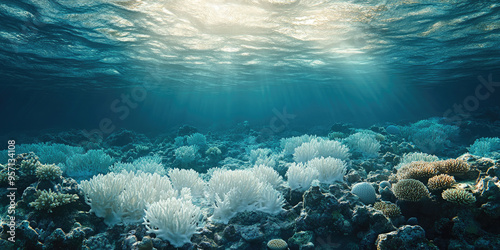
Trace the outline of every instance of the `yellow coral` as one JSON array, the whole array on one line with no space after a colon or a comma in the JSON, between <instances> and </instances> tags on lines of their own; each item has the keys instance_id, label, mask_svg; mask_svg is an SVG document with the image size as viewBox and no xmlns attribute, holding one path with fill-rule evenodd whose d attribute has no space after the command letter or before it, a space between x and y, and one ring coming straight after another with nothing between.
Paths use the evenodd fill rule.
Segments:
<instances>
[{"instance_id":1,"label":"yellow coral","mask_svg":"<svg viewBox=\"0 0 500 250\"><path fill-rule=\"evenodd\" d=\"M447 188L452 187L455 182L455 181L454 177L446 174L440 174L429 179L428 182L428 188L432 190L438 190Z\"/></svg>"},{"instance_id":2,"label":"yellow coral","mask_svg":"<svg viewBox=\"0 0 500 250\"><path fill-rule=\"evenodd\" d=\"M462 173L468 172L470 169L470 165L466 163L466 162L462 160L452 159L447 159L449 160L437 161L432 163L434 164L436 169L441 173L451 174Z\"/></svg>"},{"instance_id":3,"label":"yellow coral","mask_svg":"<svg viewBox=\"0 0 500 250\"><path fill-rule=\"evenodd\" d=\"M400 215L401 215L401 213L400 209L396 204L388 202L377 202L374 204L374 208L378 210L382 211L383 214L388 217L396 217Z\"/></svg>"},{"instance_id":4,"label":"yellow coral","mask_svg":"<svg viewBox=\"0 0 500 250\"><path fill-rule=\"evenodd\" d=\"M416 179L421 180L429 178L437 174L438 173L435 167L432 163L422 161L418 161L416 162L412 162L402 167L398 170L397 175L398 180L409 179Z\"/></svg>"},{"instance_id":5,"label":"yellow coral","mask_svg":"<svg viewBox=\"0 0 500 250\"><path fill-rule=\"evenodd\" d=\"M429 196L429 192L425 185L421 182L417 180L413 179L404 179L397 182L394 186L393 191L396 197L401 200L411 201L415 202L418 201L423 198Z\"/></svg>"},{"instance_id":6,"label":"yellow coral","mask_svg":"<svg viewBox=\"0 0 500 250\"><path fill-rule=\"evenodd\" d=\"M282 250L287 249L288 245L285 240L279 239L272 239L267 243L267 247L272 250Z\"/></svg>"}]
</instances>

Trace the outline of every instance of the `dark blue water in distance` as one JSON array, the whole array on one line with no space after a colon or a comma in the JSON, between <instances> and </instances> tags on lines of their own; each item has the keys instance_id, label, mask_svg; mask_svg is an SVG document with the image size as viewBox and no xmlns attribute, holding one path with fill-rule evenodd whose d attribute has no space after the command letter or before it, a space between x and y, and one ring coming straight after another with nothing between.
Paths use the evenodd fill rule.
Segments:
<instances>
[{"instance_id":1,"label":"dark blue water in distance","mask_svg":"<svg viewBox=\"0 0 500 250\"><path fill-rule=\"evenodd\" d=\"M436 3L429 1L208 1L194 5L181 1L112 1L95 0L82 2L66 1L7 1L0 3L0 35L1 113L4 120L1 130L56 128L93 128L106 116L121 127L150 131L186 124L202 127L229 127L246 120L252 125L265 125L274 116L273 109L286 111L297 116L288 126L326 125L335 122L349 122L365 126L379 122L413 121L434 116L440 116L455 103L462 103L482 83L476 78L492 74L493 81L499 81L500 69L499 5L493 1L443 1ZM110 107L114 100L130 94L137 87L143 88L145 96L124 120L117 118L122 113L113 111ZM498 90L478 104L480 108L498 104Z\"/></svg>"}]
</instances>

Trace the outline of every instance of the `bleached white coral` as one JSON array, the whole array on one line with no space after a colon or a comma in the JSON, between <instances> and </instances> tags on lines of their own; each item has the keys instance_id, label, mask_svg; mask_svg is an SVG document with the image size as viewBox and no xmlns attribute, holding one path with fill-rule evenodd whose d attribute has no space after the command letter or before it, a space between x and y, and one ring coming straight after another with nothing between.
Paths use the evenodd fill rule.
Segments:
<instances>
[{"instance_id":1,"label":"bleached white coral","mask_svg":"<svg viewBox=\"0 0 500 250\"><path fill-rule=\"evenodd\" d=\"M418 152L413 152L411 153L405 153L402 158L400 162L397 166L394 167L397 169L399 169L408 164L412 162L420 161L431 162L438 161L439 159L437 156L429 154Z\"/></svg>"},{"instance_id":2,"label":"bleached white coral","mask_svg":"<svg viewBox=\"0 0 500 250\"><path fill-rule=\"evenodd\" d=\"M178 191L182 190L182 188L189 188L193 196L198 198L203 196L206 184L201 178L197 172L191 169L188 170L184 169L179 169L175 168L168 171L169 176L174 189Z\"/></svg>"},{"instance_id":3,"label":"bleached white coral","mask_svg":"<svg viewBox=\"0 0 500 250\"><path fill-rule=\"evenodd\" d=\"M273 188L277 188L278 187L283 183L283 179L279 174L277 171L270 167L265 165L258 165L251 168L249 170L259 181L270 184Z\"/></svg>"},{"instance_id":4,"label":"bleached white coral","mask_svg":"<svg viewBox=\"0 0 500 250\"><path fill-rule=\"evenodd\" d=\"M109 170L113 172L118 173L124 170L129 171L137 172L139 171L147 173L157 173L161 175L165 175L166 171L162 163L162 158L157 155L152 156L147 156L141 157L135 160L131 163L124 163L122 162L116 163L109 167Z\"/></svg>"},{"instance_id":5,"label":"bleached white coral","mask_svg":"<svg viewBox=\"0 0 500 250\"><path fill-rule=\"evenodd\" d=\"M349 156L350 156L349 152L349 148L342 144L341 142L333 140L325 140L323 139L318 141L317 146L318 153L318 157L328 157L337 158L343 160L348 160Z\"/></svg>"},{"instance_id":6,"label":"bleached white coral","mask_svg":"<svg viewBox=\"0 0 500 250\"><path fill-rule=\"evenodd\" d=\"M91 176L97 174L102 174L108 172L108 168L116 161L102 150L90 150L84 154L77 154L67 159L65 166L65 173L69 176L73 177L86 176Z\"/></svg>"},{"instance_id":7,"label":"bleached white coral","mask_svg":"<svg viewBox=\"0 0 500 250\"><path fill-rule=\"evenodd\" d=\"M87 181L83 181L78 185L85 195L85 202L91 207L90 211L95 213L99 217L104 218L104 222L109 225L113 225L120 222L129 223L136 223L142 219L146 205L164 199L177 196L178 193L173 190L168 177L156 174L127 172L125 171L120 173L109 173L105 175L100 174Z\"/></svg>"},{"instance_id":8,"label":"bleached white coral","mask_svg":"<svg viewBox=\"0 0 500 250\"><path fill-rule=\"evenodd\" d=\"M251 150L249 154L249 160L252 165L265 165L274 168L276 165L277 160L278 162L278 155L272 153L272 150L267 148L260 148L252 150Z\"/></svg>"},{"instance_id":9,"label":"bleached white coral","mask_svg":"<svg viewBox=\"0 0 500 250\"><path fill-rule=\"evenodd\" d=\"M326 158L322 157L320 158L315 158L309 161L306 165L313 168L317 170L319 174L318 179L321 183L333 184L335 182L343 182L343 178L347 170L347 166L345 162L339 159L330 157Z\"/></svg>"},{"instance_id":10,"label":"bleached white coral","mask_svg":"<svg viewBox=\"0 0 500 250\"><path fill-rule=\"evenodd\" d=\"M184 244L189 243L191 238L203 224L204 216L200 208L196 206L189 200L183 199L178 199L173 197L150 204L145 212L144 223L148 233L155 233L157 237L170 242L175 247L182 247Z\"/></svg>"},{"instance_id":11,"label":"bleached white coral","mask_svg":"<svg viewBox=\"0 0 500 250\"><path fill-rule=\"evenodd\" d=\"M296 148L294 153L293 156L295 162L297 162L301 163L306 162L316 157L318 157L318 142L314 140L314 141L304 143L300 146Z\"/></svg>"},{"instance_id":12,"label":"bleached white coral","mask_svg":"<svg viewBox=\"0 0 500 250\"><path fill-rule=\"evenodd\" d=\"M198 147L196 146L184 146L177 148L175 151L175 155L176 159L185 164L193 162L197 157Z\"/></svg>"},{"instance_id":13,"label":"bleached white coral","mask_svg":"<svg viewBox=\"0 0 500 250\"><path fill-rule=\"evenodd\" d=\"M283 197L280 192L276 190L270 185L264 185L263 189L261 191L261 196L257 204L257 210L271 214L277 214L282 211L283 211L283 206L285 202L284 198Z\"/></svg>"},{"instance_id":14,"label":"bleached white coral","mask_svg":"<svg viewBox=\"0 0 500 250\"><path fill-rule=\"evenodd\" d=\"M306 135L302 135L302 136L287 138L282 138L280 141L280 145L282 149L283 147L283 154L286 156L295 154L294 153L296 148L302 145L303 143L308 142L309 142L317 137L316 136Z\"/></svg>"},{"instance_id":15,"label":"bleached white coral","mask_svg":"<svg viewBox=\"0 0 500 250\"><path fill-rule=\"evenodd\" d=\"M316 169L312 167L306 166L302 163L292 163L288 169L286 173L287 179L288 184L292 190L297 190L302 192L308 190L314 180L318 179L320 173Z\"/></svg>"},{"instance_id":16,"label":"bleached white coral","mask_svg":"<svg viewBox=\"0 0 500 250\"><path fill-rule=\"evenodd\" d=\"M349 136L344 140L349 146L352 150L360 152L364 157L372 158L378 156L381 145L379 141L376 138L375 134L365 131L361 131Z\"/></svg>"},{"instance_id":17,"label":"bleached white coral","mask_svg":"<svg viewBox=\"0 0 500 250\"><path fill-rule=\"evenodd\" d=\"M347 160L350 156L348 148L341 143L337 141L332 141L319 138L305 143L295 149L294 158L295 162L306 162L314 158L321 157L329 157L338 158L343 160Z\"/></svg>"},{"instance_id":18,"label":"bleached white coral","mask_svg":"<svg viewBox=\"0 0 500 250\"><path fill-rule=\"evenodd\" d=\"M495 157L495 154L500 155L500 143L500 138L496 137L494 138L480 138L475 141L469 148L469 152L472 154L483 157Z\"/></svg>"},{"instance_id":19,"label":"bleached white coral","mask_svg":"<svg viewBox=\"0 0 500 250\"><path fill-rule=\"evenodd\" d=\"M212 177L209 182L208 198L213 202L214 208L213 214L210 218L212 221L226 223L238 212L258 210L273 214L280 212L284 201L278 191L274 192L270 184L262 182L248 170L226 170L218 169L213 172Z\"/></svg>"}]
</instances>

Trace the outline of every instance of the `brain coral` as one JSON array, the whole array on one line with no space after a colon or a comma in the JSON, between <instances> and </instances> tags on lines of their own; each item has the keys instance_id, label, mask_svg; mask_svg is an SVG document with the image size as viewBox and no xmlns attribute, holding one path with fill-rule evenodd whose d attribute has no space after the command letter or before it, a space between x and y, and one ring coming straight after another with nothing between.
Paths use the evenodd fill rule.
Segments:
<instances>
[{"instance_id":1,"label":"brain coral","mask_svg":"<svg viewBox=\"0 0 500 250\"><path fill-rule=\"evenodd\" d=\"M288 244L284 240L280 239L271 239L267 244L268 248L272 250L283 250L288 248Z\"/></svg>"},{"instance_id":2,"label":"brain coral","mask_svg":"<svg viewBox=\"0 0 500 250\"><path fill-rule=\"evenodd\" d=\"M411 201L415 202L418 201L423 198L429 196L429 192L425 185L421 182L417 180L413 179L403 179L405 180L401 180L394 185L393 191L396 197L401 200Z\"/></svg>"},{"instance_id":3,"label":"brain coral","mask_svg":"<svg viewBox=\"0 0 500 250\"><path fill-rule=\"evenodd\" d=\"M370 183L366 182L356 183L352 188L351 193L352 193L359 197L362 202L366 204L371 204L375 203L376 197L376 193L374 188Z\"/></svg>"}]
</instances>

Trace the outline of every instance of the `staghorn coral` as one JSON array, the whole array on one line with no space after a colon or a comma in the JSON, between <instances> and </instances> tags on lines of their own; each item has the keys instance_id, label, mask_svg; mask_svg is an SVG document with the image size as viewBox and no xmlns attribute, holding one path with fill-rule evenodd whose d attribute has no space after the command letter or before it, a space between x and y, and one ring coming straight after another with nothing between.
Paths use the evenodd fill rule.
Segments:
<instances>
[{"instance_id":1,"label":"staghorn coral","mask_svg":"<svg viewBox=\"0 0 500 250\"><path fill-rule=\"evenodd\" d=\"M399 207L395 204L390 202L377 202L374 204L374 208L381 211L387 217L396 217L400 215L401 215L401 211Z\"/></svg>"},{"instance_id":2,"label":"staghorn coral","mask_svg":"<svg viewBox=\"0 0 500 250\"><path fill-rule=\"evenodd\" d=\"M397 178L398 180L409 179L413 179L424 180L433 176L437 174L438 172L434 165L431 163L422 161L418 161L416 162L412 162L398 169L397 174Z\"/></svg>"},{"instance_id":3,"label":"staghorn coral","mask_svg":"<svg viewBox=\"0 0 500 250\"><path fill-rule=\"evenodd\" d=\"M447 201L458 204L463 205L468 205L473 204L476 200L472 193L470 193L462 189L446 189L442 194L442 198Z\"/></svg>"},{"instance_id":4,"label":"staghorn coral","mask_svg":"<svg viewBox=\"0 0 500 250\"><path fill-rule=\"evenodd\" d=\"M62 170L57 166L54 164L50 164L52 165L42 165L36 168L36 169L35 173L38 179L43 180L54 180L60 178L62 174Z\"/></svg>"},{"instance_id":5,"label":"staghorn coral","mask_svg":"<svg viewBox=\"0 0 500 250\"><path fill-rule=\"evenodd\" d=\"M54 192L51 190L47 191L45 190L38 190L36 193L37 199L29 204L29 205L33 207L37 210L47 210L50 214L53 208L76 201L79 197L75 194L71 195L72 194L66 194Z\"/></svg>"},{"instance_id":6,"label":"staghorn coral","mask_svg":"<svg viewBox=\"0 0 500 250\"><path fill-rule=\"evenodd\" d=\"M394 185L393 191L396 197L401 200L411 201L415 202L418 201L423 198L429 196L429 192L425 185L421 182L417 180L413 179L403 179L405 180L401 180Z\"/></svg>"},{"instance_id":7,"label":"staghorn coral","mask_svg":"<svg viewBox=\"0 0 500 250\"><path fill-rule=\"evenodd\" d=\"M23 173L27 175L35 175L36 169L42 165L38 159L38 157L32 153L27 154L29 155L22 155L21 161L19 164L19 170Z\"/></svg>"},{"instance_id":8,"label":"staghorn coral","mask_svg":"<svg viewBox=\"0 0 500 250\"><path fill-rule=\"evenodd\" d=\"M434 165L436 169L439 173L452 174L456 174L468 172L470 169L470 165L466 163L466 162L462 160L453 159L450 159L446 160L433 162Z\"/></svg>"},{"instance_id":9,"label":"staghorn coral","mask_svg":"<svg viewBox=\"0 0 500 250\"><path fill-rule=\"evenodd\" d=\"M429 179L427 185L429 189L434 190L439 190L452 187L455 182L455 181L454 177L446 174L440 174Z\"/></svg>"}]
</instances>

